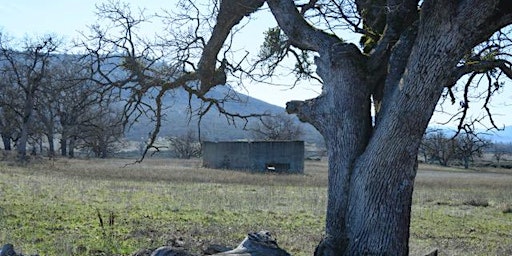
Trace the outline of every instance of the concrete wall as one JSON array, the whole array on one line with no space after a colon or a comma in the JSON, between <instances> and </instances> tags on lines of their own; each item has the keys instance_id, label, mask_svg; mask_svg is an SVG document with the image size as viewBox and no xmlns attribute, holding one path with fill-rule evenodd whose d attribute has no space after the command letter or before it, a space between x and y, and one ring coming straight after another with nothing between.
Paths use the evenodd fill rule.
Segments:
<instances>
[{"instance_id":1,"label":"concrete wall","mask_svg":"<svg viewBox=\"0 0 512 256\"><path fill-rule=\"evenodd\" d=\"M304 169L304 141L255 141L253 142L203 142L202 148L203 152L203 166L208 168L227 169L236 169L258 171L269 171L284 172L303 173Z\"/></svg>"}]
</instances>

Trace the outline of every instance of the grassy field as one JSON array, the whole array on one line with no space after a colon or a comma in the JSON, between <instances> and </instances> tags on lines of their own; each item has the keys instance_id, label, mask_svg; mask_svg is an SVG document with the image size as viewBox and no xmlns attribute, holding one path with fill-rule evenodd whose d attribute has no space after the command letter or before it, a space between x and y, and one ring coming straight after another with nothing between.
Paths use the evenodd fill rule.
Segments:
<instances>
[{"instance_id":1,"label":"grassy field","mask_svg":"<svg viewBox=\"0 0 512 256\"><path fill-rule=\"evenodd\" d=\"M271 231L278 240L279 245L294 255L311 255L323 232L327 178L325 162L306 162L305 175L260 174L200 168L199 160L182 161L175 160L149 159L141 164L124 166L132 160L75 160L61 159L53 162L47 162L21 167L5 162L0 162L0 244L11 243L20 251L27 254L54 255L129 255L142 248L153 249L162 245L182 242L198 250L213 243L235 246L241 241L247 232L265 229ZM498 169L468 170L421 165L416 183L411 226L411 255L423 255L435 248L440 248L440 255L512 255L512 172Z\"/></svg>"}]
</instances>

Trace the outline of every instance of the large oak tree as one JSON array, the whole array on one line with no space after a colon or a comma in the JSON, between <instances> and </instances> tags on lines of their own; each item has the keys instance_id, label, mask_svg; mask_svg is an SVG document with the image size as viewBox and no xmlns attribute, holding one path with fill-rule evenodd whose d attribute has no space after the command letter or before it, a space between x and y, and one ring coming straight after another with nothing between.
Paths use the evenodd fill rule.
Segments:
<instances>
[{"instance_id":1,"label":"large oak tree","mask_svg":"<svg viewBox=\"0 0 512 256\"><path fill-rule=\"evenodd\" d=\"M315 99L291 102L287 106L288 112L297 114L301 120L313 124L325 138L329 159L329 181L326 223L326 236L316 249L315 255L407 255L412 195L417 168L418 149L424 132L439 100L446 89L453 98L451 89L465 75L493 70L512 79L511 63L500 55L500 49L491 47L495 53L491 58L484 50L475 51L475 47L489 40L512 22L512 3L504 0L426 1L403 0L399 1L311 1L307 3L292 0L244 1L225 0L220 3L216 25L199 63L202 87L213 86L209 80L216 65L212 63L229 31L244 16L257 10L263 3L267 3L281 30L286 34L288 45L315 53L316 72L323 83L322 94ZM361 47L346 42L334 34L335 28L329 25L342 20L355 31L363 34L364 43ZM322 17L327 17L332 22L317 28L307 18L308 9Z\"/></svg>"},{"instance_id":2,"label":"large oak tree","mask_svg":"<svg viewBox=\"0 0 512 256\"><path fill-rule=\"evenodd\" d=\"M167 90L183 87L193 96L208 101L208 107L222 108L218 101L208 98L207 93L211 88L225 83L230 74L244 73L239 63L230 63L226 57L239 23L246 17L257 11L270 9L279 27L268 32L266 50L262 52L263 61L281 61L289 54L298 61L297 72L322 82L323 88L319 97L310 100L289 102L286 110L316 127L324 137L328 151L329 171L328 201L325 231L326 235L316 249L315 255L407 255L412 197L417 167L418 149L423 135L441 96L445 95L454 102L458 81L464 78L462 102L463 109L458 128L465 128L468 90L482 75L488 87L484 108L489 112L489 99L502 78L512 78L510 59L500 42L510 40L510 33L503 32L512 22L512 3L508 0L388 0L318 1L268 0L220 0L207 18L200 14L199 1L181 1L182 7L188 8L189 14L180 16L170 24L192 24L185 36L170 38L158 46L164 46L162 52L173 49L172 68L179 71L167 80L158 75L157 69L147 57L150 47L137 48L133 42L137 40L132 33L141 20L132 19L119 9L112 12L104 9L103 13L114 18L125 32L119 40L106 40L108 33L95 27L96 36L90 38L94 43L86 42L89 51L97 56L98 63L106 61L106 55L99 50L106 46L119 52L124 59L123 69L132 71L124 83L108 81L108 76L103 76L108 83L125 88L129 85L135 99L153 87L159 88L155 98L158 104ZM342 30L360 34L361 45L345 42L338 33ZM209 32L199 29L201 24L211 25ZM314 74L308 57L314 54ZM155 111L158 118L161 109L157 107ZM197 86L190 81L200 81ZM496 125L491 117L490 124Z\"/></svg>"}]
</instances>

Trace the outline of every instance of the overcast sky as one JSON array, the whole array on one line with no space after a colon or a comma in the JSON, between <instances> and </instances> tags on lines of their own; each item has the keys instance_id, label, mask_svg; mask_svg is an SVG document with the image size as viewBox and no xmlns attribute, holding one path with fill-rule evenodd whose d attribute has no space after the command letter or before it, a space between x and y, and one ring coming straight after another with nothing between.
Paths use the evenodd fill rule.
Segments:
<instances>
[{"instance_id":1,"label":"overcast sky","mask_svg":"<svg viewBox=\"0 0 512 256\"><path fill-rule=\"evenodd\" d=\"M51 0L47 1L37 0L0 0L0 26L1 30L16 38L31 37L52 33L59 35L70 41L79 36L78 31L87 31L87 26L96 23L95 4L103 2L103 0ZM245 82L245 94L282 107L290 100L302 100L315 97L321 92L321 87L317 85L303 84L290 88L293 78L283 78L272 82L284 85L280 86ZM245 49L256 53L263 40L263 33L267 28L275 25L273 18L267 11L255 17L237 38L236 47L240 49ZM512 109L511 105L512 99L511 88L507 88L501 95L494 100L495 118L498 125L512 125ZM134 7L144 7L149 13L153 13L162 9L170 9L175 8L175 0L130 0L123 2L128 2ZM474 116L478 116L482 111L481 106L473 105ZM458 102L453 106L448 106L444 109L452 112L458 110ZM446 117L442 118L438 115L434 115L433 123L448 119ZM152 35L157 31L146 31Z\"/></svg>"}]
</instances>

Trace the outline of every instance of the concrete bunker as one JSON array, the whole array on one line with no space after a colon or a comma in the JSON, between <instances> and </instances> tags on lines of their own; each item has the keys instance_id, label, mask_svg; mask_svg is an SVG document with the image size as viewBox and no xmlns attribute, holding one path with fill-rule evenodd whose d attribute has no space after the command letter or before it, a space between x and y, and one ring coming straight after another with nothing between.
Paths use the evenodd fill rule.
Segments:
<instances>
[{"instance_id":1,"label":"concrete bunker","mask_svg":"<svg viewBox=\"0 0 512 256\"><path fill-rule=\"evenodd\" d=\"M241 170L262 171L266 171L282 173L303 173L304 169L304 141L238 141L232 142L228 141L222 142L215 142L205 141L202 146L203 156L203 166L208 168Z\"/></svg>"}]
</instances>

